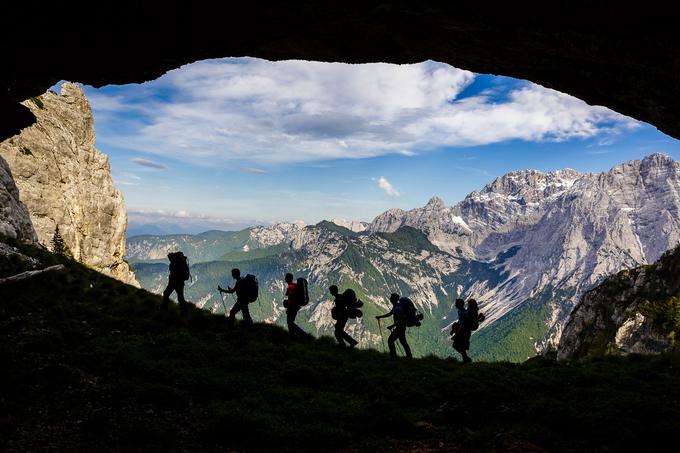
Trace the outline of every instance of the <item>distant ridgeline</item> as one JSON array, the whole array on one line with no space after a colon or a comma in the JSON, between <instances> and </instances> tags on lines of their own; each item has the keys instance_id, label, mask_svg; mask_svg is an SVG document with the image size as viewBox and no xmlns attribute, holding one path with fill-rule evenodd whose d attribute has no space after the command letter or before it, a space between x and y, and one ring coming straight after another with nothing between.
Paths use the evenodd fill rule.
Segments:
<instances>
[{"instance_id":1,"label":"distant ridgeline","mask_svg":"<svg viewBox=\"0 0 680 453\"><path fill-rule=\"evenodd\" d=\"M452 355L447 329L457 316L452 304L457 297L476 297L488 319L472 339L471 355L479 359L523 361L541 351L556 349L566 321L580 297L606 277L628 268L655 262L666 251L680 242L680 164L667 156L656 153L640 161L629 161L600 174L582 174L570 169L548 173L531 170L508 173L449 208L436 196L424 207L408 211L394 209L381 214L371 223L352 230L326 220L314 226L282 224L233 232L212 231L197 235L139 236L127 239L127 255L143 288L159 293L167 282L167 252L180 249L190 258L193 278L188 284L185 295L198 306L220 313L224 305L215 287L231 283L230 270L234 267L259 276L261 292L260 301L251 307L254 318L285 325L283 276L288 270L309 278L311 303L304 309L304 328L319 335L331 333L333 323L327 286L352 287L366 304L363 318L349 323L349 331L365 347L383 348L374 315L388 311L388 296L392 291L410 296L426 315L423 326L408 333L416 354Z\"/></svg>"}]
</instances>

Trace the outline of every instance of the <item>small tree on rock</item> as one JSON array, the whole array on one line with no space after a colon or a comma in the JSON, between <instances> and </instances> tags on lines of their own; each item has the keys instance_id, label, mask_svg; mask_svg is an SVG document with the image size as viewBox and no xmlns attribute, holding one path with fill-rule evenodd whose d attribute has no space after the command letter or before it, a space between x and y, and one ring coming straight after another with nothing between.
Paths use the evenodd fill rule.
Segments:
<instances>
[{"instance_id":1,"label":"small tree on rock","mask_svg":"<svg viewBox=\"0 0 680 453\"><path fill-rule=\"evenodd\" d=\"M59 226L57 225L51 242L52 248L53 253L63 256L67 257L71 257L71 253L68 247L65 243L59 231Z\"/></svg>"}]
</instances>

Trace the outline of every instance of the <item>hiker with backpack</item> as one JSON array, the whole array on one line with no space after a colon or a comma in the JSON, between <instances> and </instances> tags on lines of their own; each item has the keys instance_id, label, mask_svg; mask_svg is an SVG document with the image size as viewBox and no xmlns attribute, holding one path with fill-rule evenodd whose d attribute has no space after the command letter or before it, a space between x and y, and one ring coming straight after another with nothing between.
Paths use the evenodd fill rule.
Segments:
<instances>
[{"instance_id":1,"label":"hiker with backpack","mask_svg":"<svg viewBox=\"0 0 680 453\"><path fill-rule=\"evenodd\" d=\"M459 319L452 327L453 341L453 348L460 353L463 359L463 363L468 363L473 362L467 353L470 346L470 340L472 332L478 329L479 325L486 318L483 314L478 312L478 305L475 299L470 298L468 301L466 310L463 306L464 301L461 299L456 299L456 307L458 311Z\"/></svg>"},{"instance_id":2,"label":"hiker with backpack","mask_svg":"<svg viewBox=\"0 0 680 453\"><path fill-rule=\"evenodd\" d=\"M257 300L258 294L258 283L256 277L251 274L247 274L245 278L241 278L241 273L239 269L235 268L231 272L232 276L236 281L234 287L229 287L225 290L218 285L218 291L229 294L236 293L236 302L230 311L228 318L229 325L233 327L235 320L235 315L241 310L243 318L248 326L253 326L253 321L249 312L248 304Z\"/></svg>"},{"instance_id":3,"label":"hiker with backpack","mask_svg":"<svg viewBox=\"0 0 680 453\"><path fill-rule=\"evenodd\" d=\"M170 272L167 286L163 293L161 309L167 310L169 302L169 296L174 290L177 295L181 315L187 315L187 302L184 297L184 282L190 278L190 271L187 257L180 251L176 252L172 252L167 255L170 262L169 267Z\"/></svg>"},{"instance_id":4,"label":"hiker with backpack","mask_svg":"<svg viewBox=\"0 0 680 453\"><path fill-rule=\"evenodd\" d=\"M461 326L462 321L465 314L465 301L458 297L455 301L455 307L457 311L458 317L457 321L454 322L451 326L451 330L450 335L452 339L454 335L458 332Z\"/></svg>"},{"instance_id":5,"label":"hiker with backpack","mask_svg":"<svg viewBox=\"0 0 680 453\"><path fill-rule=\"evenodd\" d=\"M286 310L286 315L289 334L294 338L308 338L309 334L302 329L295 323L295 319L299 310L304 306L308 304L309 300L307 280L304 278L298 278L296 283L293 282L295 276L291 273L286 273L285 277L285 281L287 285L286 298L283 303Z\"/></svg>"},{"instance_id":6,"label":"hiker with backpack","mask_svg":"<svg viewBox=\"0 0 680 453\"><path fill-rule=\"evenodd\" d=\"M375 316L379 320L391 316L393 317L393 324L387 327L391 332L388 338L388 345L391 358L396 359L397 355L395 345L395 341L399 340L403 348L407 358L412 358L411 350L406 339L407 324L420 325L420 319L422 319L422 315L415 312L415 307L410 299L403 297L396 293L390 294L390 301L393 307L387 314Z\"/></svg>"},{"instance_id":7,"label":"hiker with backpack","mask_svg":"<svg viewBox=\"0 0 680 453\"><path fill-rule=\"evenodd\" d=\"M335 304L331 311L331 316L336 322L334 331L335 337L341 347L346 347L345 341L352 349L359 343L346 333L344 329L350 316L348 305L349 299L351 299L351 294L346 291L342 294L340 294L337 286L332 284L329 288L330 293L334 298ZM356 318L356 312L354 312L355 316Z\"/></svg>"}]
</instances>

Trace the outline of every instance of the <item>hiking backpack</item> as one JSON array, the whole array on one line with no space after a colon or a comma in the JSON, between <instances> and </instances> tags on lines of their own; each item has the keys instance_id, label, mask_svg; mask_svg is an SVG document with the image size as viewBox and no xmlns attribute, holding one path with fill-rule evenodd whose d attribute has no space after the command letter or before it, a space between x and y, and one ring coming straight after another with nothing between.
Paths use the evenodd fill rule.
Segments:
<instances>
[{"instance_id":1,"label":"hiking backpack","mask_svg":"<svg viewBox=\"0 0 680 453\"><path fill-rule=\"evenodd\" d=\"M308 281L304 278L301 277L297 279L294 294L294 299L296 303L300 306L305 306L309 303L308 286Z\"/></svg>"},{"instance_id":2,"label":"hiking backpack","mask_svg":"<svg viewBox=\"0 0 680 453\"><path fill-rule=\"evenodd\" d=\"M415 306L413 302L407 297L401 297L399 300L399 305L401 306L404 319L407 327L419 326L421 325L420 320L423 320L423 315L417 311Z\"/></svg>"},{"instance_id":3,"label":"hiking backpack","mask_svg":"<svg viewBox=\"0 0 680 453\"><path fill-rule=\"evenodd\" d=\"M479 328L479 324L485 320L485 315L476 311L473 313L468 313L468 315L470 319L470 330L473 331L477 330Z\"/></svg>"},{"instance_id":4,"label":"hiking backpack","mask_svg":"<svg viewBox=\"0 0 680 453\"><path fill-rule=\"evenodd\" d=\"M190 269L187 257L180 251L176 252L172 252L167 255L170 262L170 266L171 274L175 274L179 277L184 281L189 280L190 276Z\"/></svg>"},{"instance_id":5,"label":"hiking backpack","mask_svg":"<svg viewBox=\"0 0 680 453\"><path fill-rule=\"evenodd\" d=\"M356 294L354 290L348 288L343 292L342 297L344 301L347 317L351 319L361 318L363 315L362 311L358 308L363 306L363 302L360 300L358 300Z\"/></svg>"},{"instance_id":6,"label":"hiking backpack","mask_svg":"<svg viewBox=\"0 0 680 453\"><path fill-rule=\"evenodd\" d=\"M259 285L257 278L253 274L248 274L242 279L241 284L243 287L241 294L238 294L239 297L243 296L247 303L251 303L257 300L258 297Z\"/></svg>"},{"instance_id":7,"label":"hiking backpack","mask_svg":"<svg viewBox=\"0 0 680 453\"><path fill-rule=\"evenodd\" d=\"M342 298L347 308L356 306L357 300L356 294L354 290L347 288L342 294Z\"/></svg>"}]
</instances>

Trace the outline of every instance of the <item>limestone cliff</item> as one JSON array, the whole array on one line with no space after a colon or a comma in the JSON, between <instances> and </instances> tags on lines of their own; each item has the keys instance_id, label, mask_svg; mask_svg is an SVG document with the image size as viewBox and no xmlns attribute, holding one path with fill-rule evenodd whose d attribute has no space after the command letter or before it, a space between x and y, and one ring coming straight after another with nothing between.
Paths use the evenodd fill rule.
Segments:
<instances>
[{"instance_id":1,"label":"limestone cliff","mask_svg":"<svg viewBox=\"0 0 680 453\"><path fill-rule=\"evenodd\" d=\"M8 163L19 191L21 201L27 206L39 242L49 248L56 226L75 258L97 270L127 283L138 284L128 264L124 262L127 215L122 195L114 186L111 178L108 158L95 148L94 114L81 88L74 83L63 83L60 95L50 91L40 96L23 102L37 118L37 123L0 144L0 154Z\"/></svg>"},{"instance_id":2,"label":"limestone cliff","mask_svg":"<svg viewBox=\"0 0 680 453\"><path fill-rule=\"evenodd\" d=\"M37 237L32 225L27 208L19 199L19 192L14 181L9 167L6 161L0 155L0 234L21 240L33 242L37 241Z\"/></svg>"},{"instance_id":3,"label":"limestone cliff","mask_svg":"<svg viewBox=\"0 0 680 453\"><path fill-rule=\"evenodd\" d=\"M680 330L680 246L664 254L656 263L622 271L606 279L597 287L587 292L575 308L566 324L559 343L558 358L563 359L578 358L609 353L617 354L638 353L659 353L677 348L677 336Z\"/></svg>"}]
</instances>

